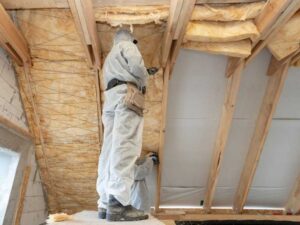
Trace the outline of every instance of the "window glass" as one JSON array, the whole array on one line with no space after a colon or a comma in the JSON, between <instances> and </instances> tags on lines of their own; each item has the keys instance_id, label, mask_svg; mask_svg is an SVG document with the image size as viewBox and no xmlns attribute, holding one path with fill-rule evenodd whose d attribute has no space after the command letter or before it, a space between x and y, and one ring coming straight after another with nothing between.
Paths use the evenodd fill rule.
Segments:
<instances>
[{"instance_id":1,"label":"window glass","mask_svg":"<svg viewBox=\"0 0 300 225\"><path fill-rule=\"evenodd\" d=\"M16 172L17 167L19 160L20 155L8 149L0 147L0 224L2 225L7 207L8 206L9 198L13 184L14 179Z\"/></svg>"}]
</instances>

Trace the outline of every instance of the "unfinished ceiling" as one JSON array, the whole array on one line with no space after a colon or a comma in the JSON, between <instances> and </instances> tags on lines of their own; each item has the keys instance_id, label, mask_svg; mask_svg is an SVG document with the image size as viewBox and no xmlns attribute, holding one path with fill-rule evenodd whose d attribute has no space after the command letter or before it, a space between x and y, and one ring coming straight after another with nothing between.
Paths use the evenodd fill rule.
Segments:
<instances>
[{"instance_id":1,"label":"unfinished ceiling","mask_svg":"<svg viewBox=\"0 0 300 225\"><path fill-rule=\"evenodd\" d=\"M232 206L233 200L236 212L241 212L246 203L249 190L256 170L256 166L251 167L246 175L246 186L240 186L238 181L227 189L222 186L229 161L224 157L224 150L230 146L238 151L240 147L232 146L232 140L226 145L238 93L242 71L267 44L273 56L272 61L274 66L269 71L270 75L278 72L286 65L299 65L299 13L300 1L241 1L229 0L222 4L207 0L144 1L140 0L125 1L94 1L92 11L78 11L78 0L60 1L34 1L20 0L12 1L1 0L2 5L10 10L11 16L25 38L30 51L31 66L22 58L16 57L16 68L28 121L36 144L36 154L46 192L50 212L64 211L75 212L85 209L96 209L97 194L95 187L97 175L97 166L102 140L101 107L104 100L101 66L112 45L113 36L119 26L128 27L138 39L138 46L148 67L154 66L160 68L158 75L149 78L149 85L146 97L146 106L143 142L143 152L156 151L163 157L169 82L173 69L176 77L170 84L170 106L168 113L165 165L163 160L158 170L158 182L156 198L156 209L160 204L160 194L163 204L185 205L184 203L196 206L203 200L205 208L209 211L212 206ZM186 51L182 52L178 64L174 66L181 47L192 50L223 55L215 56ZM181 158L188 165L177 179L174 173L179 164ZM239 158L241 163L235 171L237 179L245 161L251 165L245 153L243 158ZM229 56L226 72L227 80L220 72L226 68L226 56ZM195 168L202 171L201 181L195 178L197 174ZM264 53L261 64L267 66L266 54ZM246 196L241 199L234 197L236 188L239 192L238 196ZM234 133L237 126L244 126L233 120ZM189 60L193 60L195 64L190 68ZM224 158L225 169L220 169ZM272 117L274 108L267 115ZM190 146L193 151L189 152L186 146ZM87 27L82 23L86 17ZM249 142L243 152L247 153ZM258 159L262 151L257 151ZM221 183L217 183L219 173ZM259 140L263 147L264 140ZM191 189L180 189L184 186ZM275 99L273 106L279 101ZM268 126L271 121L266 119ZM263 77L263 71L258 74ZM224 92L226 97L223 104Z\"/></svg>"}]
</instances>

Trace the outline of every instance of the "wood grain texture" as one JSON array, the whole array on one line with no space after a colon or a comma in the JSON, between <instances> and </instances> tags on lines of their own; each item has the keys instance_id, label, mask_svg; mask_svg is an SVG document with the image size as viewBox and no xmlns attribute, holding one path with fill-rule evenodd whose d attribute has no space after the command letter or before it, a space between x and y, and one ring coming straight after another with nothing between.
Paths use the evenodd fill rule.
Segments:
<instances>
[{"instance_id":1,"label":"wood grain texture","mask_svg":"<svg viewBox=\"0 0 300 225\"><path fill-rule=\"evenodd\" d=\"M30 175L31 168L30 166L26 166L23 172L23 177L20 189L16 212L14 218L13 225L20 225L21 218L24 206L24 201L28 184L29 179Z\"/></svg>"},{"instance_id":2,"label":"wood grain texture","mask_svg":"<svg viewBox=\"0 0 300 225\"><path fill-rule=\"evenodd\" d=\"M205 195L204 206L205 210L209 212L211 208L217 183L222 161L223 161L224 153L230 130L233 116L235 108L237 97L239 90L241 78L241 74L244 68L244 60L241 60L237 67L234 74L228 78L227 85L224 102L222 108L221 117L217 134L212 159L208 181L206 190L207 190ZM231 57L229 59L228 65L230 63Z\"/></svg>"},{"instance_id":3,"label":"wood grain texture","mask_svg":"<svg viewBox=\"0 0 300 225\"><path fill-rule=\"evenodd\" d=\"M300 177L299 175L292 190L289 198L286 204L285 208L287 212L294 214L299 214L300 212Z\"/></svg>"}]
</instances>

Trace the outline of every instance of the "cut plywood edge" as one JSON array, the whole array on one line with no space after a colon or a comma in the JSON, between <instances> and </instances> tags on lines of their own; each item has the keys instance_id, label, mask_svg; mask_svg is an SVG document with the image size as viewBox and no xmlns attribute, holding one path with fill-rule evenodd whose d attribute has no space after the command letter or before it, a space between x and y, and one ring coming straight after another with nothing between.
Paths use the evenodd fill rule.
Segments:
<instances>
[{"instance_id":1,"label":"cut plywood edge","mask_svg":"<svg viewBox=\"0 0 300 225\"><path fill-rule=\"evenodd\" d=\"M169 15L169 5L164 5L162 6L136 6L128 7L130 6L118 7L103 7L94 9L95 14L95 18L97 22L105 22L113 26L117 26L137 24L145 24L155 22L153 23L159 24L166 21Z\"/></svg>"},{"instance_id":2,"label":"cut plywood edge","mask_svg":"<svg viewBox=\"0 0 300 225\"><path fill-rule=\"evenodd\" d=\"M205 5L196 5L193 11L191 18L191 20L210 21L242 21L250 19L253 19L260 14L266 3L265 1L261 1L259 2L255 2L251 3L226 5L224 6L204 4Z\"/></svg>"},{"instance_id":3,"label":"cut plywood edge","mask_svg":"<svg viewBox=\"0 0 300 225\"><path fill-rule=\"evenodd\" d=\"M208 22L204 21L200 22L189 22L184 39L184 41L189 41L210 42L222 42L237 41L248 38L252 39L252 40L258 37L259 33L253 21L249 21L227 22Z\"/></svg>"},{"instance_id":4,"label":"cut plywood edge","mask_svg":"<svg viewBox=\"0 0 300 225\"><path fill-rule=\"evenodd\" d=\"M300 46L300 11L298 11L278 32L270 42L269 41L268 47L271 52L277 60L280 60L284 58L297 50Z\"/></svg>"},{"instance_id":5,"label":"cut plywood edge","mask_svg":"<svg viewBox=\"0 0 300 225\"><path fill-rule=\"evenodd\" d=\"M98 219L98 213L95 211L82 211L82 212L74 214L72 218L72 220L64 221L59 222L60 225L101 225L129 225L172 225L172 223L165 223L161 221L150 215L149 214L149 219L145 220L137 221L129 221L131 222L122 221L116 222L112 221L108 222L106 219L102 220ZM54 222L47 223L49 224L59 224L55 222Z\"/></svg>"},{"instance_id":6,"label":"cut plywood edge","mask_svg":"<svg viewBox=\"0 0 300 225\"><path fill-rule=\"evenodd\" d=\"M188 42L184 43L182 47L188 49L199 51L208 52L208 53L225 55L235 57L245 58L251 54L251 42L249 39L245 39L247 40L244 40L233 42L206 43L200 42Z\"/></svg>"}]
</instances>

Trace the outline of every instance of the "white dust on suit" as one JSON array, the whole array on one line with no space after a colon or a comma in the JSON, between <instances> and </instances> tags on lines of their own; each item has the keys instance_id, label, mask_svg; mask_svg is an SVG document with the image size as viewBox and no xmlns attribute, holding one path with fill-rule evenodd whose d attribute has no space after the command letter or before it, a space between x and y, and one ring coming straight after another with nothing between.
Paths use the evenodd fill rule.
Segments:
<instances>
[{"instance_id":1,"label":"white dust on suit","mask_svg":"<svg viewBox=\"0 0 300 225\"><path fill-rule=\"evenodd\" d=\"M105 92L105 100L103 110L102 119L104 127L103 142L102 148L99 160L97 186L97 191L100 197L98 201L98 207L106 208L109 195L113 195L121 204L125 206L130 204L131 189L134 182L134 171L136 159L140 156L142 145L143 117L141 117L131 110L126 107L123 102L127 91L126 83L115 87ZM103 68L105 87L111 79L116 78L123 81L127 81L135 83L139 88L147 85L148 74L142 57L137 47L133 42L133 38L130 33L123 31L118 31L114 39L114 45L105 60Z\"/></svg>"}]
</instances>

